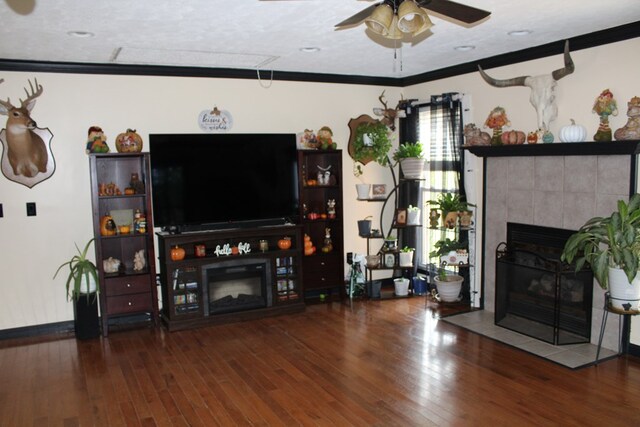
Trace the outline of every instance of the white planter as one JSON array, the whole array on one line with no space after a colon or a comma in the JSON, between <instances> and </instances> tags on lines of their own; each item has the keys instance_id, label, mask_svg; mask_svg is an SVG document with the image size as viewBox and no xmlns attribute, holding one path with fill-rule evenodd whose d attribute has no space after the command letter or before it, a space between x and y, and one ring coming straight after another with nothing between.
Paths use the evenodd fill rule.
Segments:
<instances>
[{"instance_id":1,"label":"white planter","mask_svg":"<svg viewBox=\"0 0 640 427\"><path fill-rule=\"evenodd\" d=\"M370 193L371 185L369 184L356 184L357 196L358 200L366 200L370 198Z\"/></svg>"},{"instance_id":2,"label":"white planter","mask_svg":"<svg viewBox=\"0 0 640 427\"><path fill-rule=\"evenodd\" d=\"M409 279L405 278L396 278L395 280L394 278L395 295L398 296L408 296Z\"/></svg>"},{"instance_id":3,"label":"white planter","mask_svg":"<svg viewBox=\"0 0 640 427\"><path fill-rule=\"evenodd\" d=\"M458 301L463 281L463 277L456 275L448 275L446 281L442 281L437 277L435 277L435 282L439 296L443 302L454 302Z\"/></svg>"},{"instance_id":4,"label":"white planter","mask_svg":"<svg viewBox=\"0 0 640 427\"><path fill-rule=\"evenodd\" d=\"M411 267L413 264L413 259L414 251L410 251L412 252L400 252L399 255L399 263L400 267Z\"/></svg>"},{"instance_id":5,"label":"white planter","mask_svg":"<svg viewBox=\"0 0 640 427\"><path fill-rule=\"evenodd\" d=\"M611 299L611 303L612 307L622 310L640 310L640 273L636 275L636 276L630 285L626 275L622 269L611 267L609 267L608 275L609 285L609 291Z\"/></svg>"},{"instance_id":6,"label":"white planter","mask_svg":"<svg viewBox=\"0 0 640 427\"><path fill-rule=\"evenodd\" d=\"M420 223L420 215L421 211L418 207L417 209L408 209L407 212L407 225L419 225Z\"/></svg>"},{"instance_id":7,"label":"white planter","mask_svg":"<svg viewBox=\"0 0 640 427\"><path fill-rule=\"evenodd\" d=\"M421 179L425 162L425 159L419 158L405 158L400 160L401 169L403 174L405 178L414 179Z\"/></svg>"}]
</instances>

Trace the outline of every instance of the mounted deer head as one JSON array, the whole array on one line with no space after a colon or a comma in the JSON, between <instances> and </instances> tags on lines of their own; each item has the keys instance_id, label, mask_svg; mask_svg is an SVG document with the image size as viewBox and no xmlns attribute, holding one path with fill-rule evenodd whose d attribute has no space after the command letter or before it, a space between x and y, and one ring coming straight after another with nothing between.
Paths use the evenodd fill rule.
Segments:
<instances>
[{"instance_id":1,"label":"mounted deer head","mask_svg":"<svg viewBox=\"0 0 640 427\"><path fill-rule=\"evenodd\" d=\"M387 126L393 131L395 131L395 119L397 118L406 117L405 112L400 109L404 101L401 94L401 98L398 103L394 109L388 108L387 103L385 100L384 95L385 91L379 96L379 100L385 108L374 108L373 111L375 115L384 117L380 121Z\"/></svg>"},{"instance_id":2,"label":"mounted deer head","mask_svg":"<svg viewBox=\"0 0 640 427\"><path fill-rule=\"evenodd\" d=\"M30 113L35 105L35 100L43 93L43 87L34 80L35 86L29 80L30 92L25 88L27 98L20 101L20 108L12 105L9 98L5 101L0 100L0 114L9 116L6 123L6 147L8 160L14 175L31 178L41 172L47 172L48 152L43 139L33 131L37 126L36 122L31 118Z\"/></svg>"},{"instance_id":3,"label":"mounted deer head","mask_svg":"<svg viewBox=\"0 0 640 427\"><path fill-rule=\"evenodd\" d=\"M538 122L538 128L548 131L550 123L557 117L557 109L554 92L558 80L573 72L576 69L569 53L569 42L566 40L564 51L564 67L556 70L547 75L531 76L523 76L501 80L495 79L489 76L478 66L480 74L486 82L495 87L526 86L531 89L530 101L536 110Z\"/></svg>"}]
</instances>

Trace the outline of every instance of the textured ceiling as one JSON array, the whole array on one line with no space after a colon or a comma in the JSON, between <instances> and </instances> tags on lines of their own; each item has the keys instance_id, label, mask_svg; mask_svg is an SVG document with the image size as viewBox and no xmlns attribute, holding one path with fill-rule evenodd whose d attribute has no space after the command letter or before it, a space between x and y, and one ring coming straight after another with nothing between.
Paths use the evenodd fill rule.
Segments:
<instances>
[{"instance_id":1,"label":"textured ceiling","mask_svg":"<svg viewBox=\"0 0 640 427\"><path fill-rule=\"evenodd\" d=\"M491 11L490 17L473 26L464 26L430 12L434 27L416 42L388 42L365 31L365 25L335 31L334 25L370 5L369 1L347 0L292 0L270 1L248 0L182 0L178 1L132 0L0 0L0 59L90 63L95 64L137 64L249 69L400 78L423 73L594 32L600 30L640 21L640 0L461 0L460 3ZM531 29L531 35L518 37L507 35L510 30ZM94 37L71 37L70 31L91 32ZM458 45L474 45L475 49L465 52L453 50ZM318 46L320 52L306 53L299 49Z\"/></svg>"}]
</instances>

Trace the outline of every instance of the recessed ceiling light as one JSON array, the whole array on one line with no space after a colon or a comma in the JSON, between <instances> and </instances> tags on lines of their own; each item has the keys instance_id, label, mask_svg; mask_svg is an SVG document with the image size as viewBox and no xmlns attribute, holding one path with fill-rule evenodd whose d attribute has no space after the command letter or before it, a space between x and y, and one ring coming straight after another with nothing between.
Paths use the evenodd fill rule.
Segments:
<instances>
[{"instance_id":1,"label":"recessed ceiling light","mask_svg":"<svg viewBox=\"0 0 640 427\"><path fill-rule=\"evenodd\" d=\"M95 34L91 32L87 31L70 31L66 33L69 35L69 36L81 38L87 38L94 37Z\"/></svg>"},{"instance_id":2,"label":"recessed ceiling light","mask_svg":"<svg viewBox=\"0 0 640 427\"><path fill-rule=\"evenodd\" d=\"M454 47L454 50L464 52L470 51L475 49L475 46L471 45L460 45L462 46L458 46Z\"/></svg>"},{"instance_id":3,"label":"recessed ceiling light","mask_svg":"<svg viewBox=\"0 0 640 427\"><path fill-rule=\"evenodd\" d=\"M530 30L526 30L516 30L508 32L508 35L513 36L523 36L531 34L533 32Z\"/></svg>"},{"instance_id":4,"label":"recessed ceiling light","mask_svg":"<svg viewBox=\"0 0 640 427\"><path fill-rule=\"evenodd\" d=\"M320 50L320 48L316 47L302 47L304 48L300 48L300 51L307 53L312 53L319 52Z\"/></svg>"}]
</instances>

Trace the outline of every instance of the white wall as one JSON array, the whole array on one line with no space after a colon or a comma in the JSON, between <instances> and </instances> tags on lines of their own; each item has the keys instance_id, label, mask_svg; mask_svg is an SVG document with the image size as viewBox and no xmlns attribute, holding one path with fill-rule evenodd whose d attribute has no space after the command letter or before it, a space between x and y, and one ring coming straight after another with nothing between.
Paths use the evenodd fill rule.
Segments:
<instances>
[{"instance_id":1,"label":"white wall","mask_svg":"<svg viewBox=\"0 0 640 427\"><path fill-rule=\"evenodd\" d=\"M340 148L344 149L345 251L364 253L366 241L357 236L356 219L380 213L378 203L356 202L355 197L356 178L351 173L353 162L346 153L349 119L371 112L384 88L390 105L394 105L403 91L405 98L425 98L432 94L455 91L472 95L470 119L481 127L491 109L498 105L505 108L514 129L530 131L535 128L536 119L527 88L495 88L487 85L476 72L413 86L402 89L354 85L284 82L275 81L270 89L264 89L254 80L1 72L0 98L11 97L14 101L24 94L23 87L29 78L37 77L45 89L32 112L40 127L48 127L54 135L52 146L57 169L52 177L30 189L0 176L0 201L4 209L4 217L0 219L1 273L0 330L73 319L72 308L65 300L63 279L52 279L55 268L74 254L73 242L84 243L92 234L88 165L84 149L88 126L97 125L104 129L114 150L113 138L127 128L136 128L146 141L149 133L200 132L196 120L200 111L216 107L230 111L234 118L233 132L298 132L306 128L317 129L324 125L331 127ZM609 88L618 101L620 115L610 118L612 130L626 124L626 103L632 96L640 96L640 84L638 79L640 39L626 41L571 53L577 70L560 81L556 92L559 114L551 129L554 134L572 118L587 127L589 135L594 135L599 119L591 110L594 100L603 89ZM563 66L562 54L490 70L489 74L497 78L548 73ZM370 163L365 169L364 182L391 184L388 169ZM37 217L26 217L25 202L37 202ZM640 344L640 319L634 319L632 342ZM473 176L482 177L481 162L475 161Z\"/></svg>"},{"instance_id":2,"label":"white wall","mask_svg":"<svg viewBox=\"0 0 640 427\"><path fill-rule=\"evenodd\" d=\"M551 126L551 132L557 137L560 128L570 123L571 117L587 128L587 139L591 141L599 124L599 117L592 112L593 103L602 90L609 88L617 101L619 112L617 117L610 116L610 125L613 131L625 125L627 121L627 102L634 96L640 96L640 81L637 76L640 65L640 57L636 54L640 49L640 38L583 50L570 53L576 66L574 73L560 80L556 89L556 100L558 107L558 116ZM411 86L404 89L406 98L425 98L432 94L455 91L471 95L470 121L482 128L489 113L496 106L504 107L512 125L509 129L521 130L527 132L535 130L537 121L535 111L529 102L529 89L525 87L495 88L484 82L478 72ZM486 70L492 77L501 79L523 75L535 75L548 73L563 66L563 56L559 54L551 57L521 63L510 66ZM482 195L482 161L470 155L472 172L468 180L476 183L476 194ZM640 345L640 318L633 318L631 343ZM490 133L491 129L483 129Z\"/></svg>"},{"instance_id":3,"label":"white wall","mask_svg":"<svg viewBox=\"0 0 640 427\"><path fill-rule=\"evenodd\" d=\"M392 106L400 97L400 89L370 86L284 82L274 81L269 89L262 88L256 80L90 75L2 72L0 77L6 80L0 87L0 99L11 98L16 104L28 79L36 77L45 90L31 114L39 126L49 128L54 136L51 146L56 162L56 171L52 177L30 189L0 176L0 201L3 205L4 217L0 219L0 245L2 252L0 259L0 330L69 320L73 318L72 305L66 302L63 277L51 279L57 267L75 253L74 242L83 245L92 235L88 158L84 152L88 128L95 124L104 128L111 150L115 151L114 137L128 128L135 128L147 143L149 133L201 133L197 123L198 113L216 106L231 112L234 120L233 132L299 132L307 128L316 130L325 125L332 128L338 147L344 150L345 206L345 237L357 236L356 218L377 213L372 205L355 201L355 178L352 173L353 162L346 152L349 134L348 121L362 114L372 114L372 108L379 106L378 96L386 88L386 97ZM365 167L364 179L368 182L391 184L389 171L373 163ZM365 252L364 238L347 239L346 251ZM26 202L37 202L37 217L26 217Z\"/></svg>"}]
</instances>

